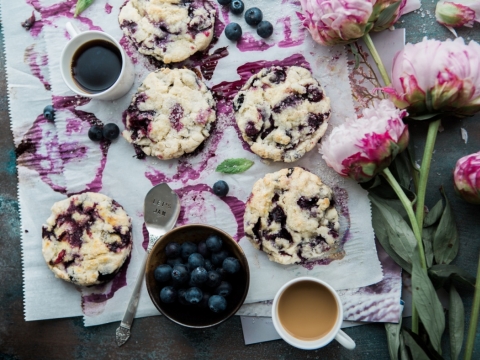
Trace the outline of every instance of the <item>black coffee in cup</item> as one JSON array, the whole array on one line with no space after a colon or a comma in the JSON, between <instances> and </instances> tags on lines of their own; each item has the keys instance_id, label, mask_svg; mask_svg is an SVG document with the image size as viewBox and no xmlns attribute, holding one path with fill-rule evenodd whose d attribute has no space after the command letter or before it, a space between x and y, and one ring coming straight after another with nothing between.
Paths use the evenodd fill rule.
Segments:
<instances>
[{"instance_id":1,"label":"black coffee in cup","mask_svg":"<svg viewBox=\"0 0 480 360\"><path fill-rule=\"evenodd\" d=\"M80 46L74 54L71 65L72 73L72 77L80 88L89 93L99 93L104 91L111 87L116 82L120 75L122 68L122 56L120 51L115 44L105 40L92 40Z\"/></svg>"}]
</instances>

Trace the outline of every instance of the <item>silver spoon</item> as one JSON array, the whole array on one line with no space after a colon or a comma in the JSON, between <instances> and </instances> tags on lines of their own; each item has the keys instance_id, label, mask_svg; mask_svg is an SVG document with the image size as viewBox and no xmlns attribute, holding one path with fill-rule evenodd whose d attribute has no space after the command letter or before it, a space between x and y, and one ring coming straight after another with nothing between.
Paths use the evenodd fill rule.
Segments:
<instances>
[{"instance_id":1,"label":"silver spoon","mask_svg":"<svg viewBox=\"0 0 480 360\"><path fill-rule=\"evenodd\" d=\"M136 282L135 286L122 321L116 332L116 342L118 346L122 346L130 337L130 330L137 308L139 301L141 288L143 283L147 257L156 242L167 232L173 228L178 218L180 211L180 201L178 196L166 183L162 183L151 189L146 195L144 203L144 219L149 235L149 242L146 254L142 262Z\"/></svg>"}]
</instances>

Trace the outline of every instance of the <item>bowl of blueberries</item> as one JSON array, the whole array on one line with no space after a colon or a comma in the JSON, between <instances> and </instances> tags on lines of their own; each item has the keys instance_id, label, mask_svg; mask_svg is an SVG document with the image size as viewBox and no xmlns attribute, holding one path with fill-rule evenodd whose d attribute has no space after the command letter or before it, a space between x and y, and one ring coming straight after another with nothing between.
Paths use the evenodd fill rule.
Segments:
<instances>
[{"instance_id":1,"label":"bowl of blueberries","mask_svg":"<svg viewBox=\"0 0 480 360\"><path fill-rule=\"evenodd\" d=\"M191 328L205 328L215 326L226 320L236 313L245 300L249 287L249 269L246 257L242 249L232 237L223 231L212 226L200 224L193 224L178 227L165 234L154 246L148 257L145 276L148 293L153 303L160 312L173 322Z\"/></svg>"}]
</instances>

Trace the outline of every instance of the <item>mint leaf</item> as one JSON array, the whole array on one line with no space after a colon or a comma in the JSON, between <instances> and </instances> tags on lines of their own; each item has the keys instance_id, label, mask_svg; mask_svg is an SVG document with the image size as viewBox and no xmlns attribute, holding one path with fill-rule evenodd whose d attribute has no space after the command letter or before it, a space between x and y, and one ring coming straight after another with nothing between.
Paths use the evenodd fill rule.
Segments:
<instances>
[{"instance_id":1,"label":"mint leaf","mask_svg":"<svg viewBox=\"0 0 480 360\"><path fill-rule=\"evenodd\" d=\"M247 159L241 158L231 158L233 159L228 159L224 161L219 165L217 166L216 171L219 172L229 174L236 174L241 173L249 169L254 163L253 161Z\"/></svg>"},{"instance_id":2,"label":"mint leaf","mask_svg":"<svg viewBox=\"0 0 480 360\"><path fill-rule=\"evenodd\" d=\"M76 17L90 6L94 1L95 0L78 0L76 6L75 10L74 17Z\"/></svg>"}]
</instances>

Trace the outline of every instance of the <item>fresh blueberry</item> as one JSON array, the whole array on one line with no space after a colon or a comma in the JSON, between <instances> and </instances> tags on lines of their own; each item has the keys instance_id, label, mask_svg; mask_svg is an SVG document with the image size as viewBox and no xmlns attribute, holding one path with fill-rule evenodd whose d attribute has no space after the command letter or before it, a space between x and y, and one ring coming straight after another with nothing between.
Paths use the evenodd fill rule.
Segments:
<instances>
[{"instance_id":1,"label":"fresh blueberry","mask_svg":"<svg viewBox=\"0 0 480 360\"><path fill-rule=\"evenodd\" d=\"M225 271L230 274L234 274L238 272L240 269L240 263L237 258L232 257L228 257L223 261L223 265L222 266Z\"/></svg>"},{"instance_id":2,"label":"fresh blueberry","mask_svg":"<svg viewBox=\"0 0 480 360\"><path fill-rule=\"evenodd\" d=\"M228 5L230 4L232 0L217 0L219 4L224 5Z\"/></svg>"},{"instance_id":3,"label":"fresh blueberry","mask_svg":"<svg viewBox=\"0 0 480 360\"><path fill-rule=\"evenodd\" d=\"M269 22L264 20L259 23L257 29L257 33L260 37L265 38L267 38L271 36L273 32L273 25Z\"/></svg>"},{"instance_id":4,"label":"fresh blueberry","mask_svg":"<svg viewBox=\"0 0 480 360\"><path fill-rule=\"evenodd\" d=\"M177 294L178 302L182 305L190 305L190 303L186 301L185 296L185 292L186 294L187 289L183 288L177 290Z\"/></svg>"},{"instance_id":5,"label":"fresh blueberry","mask_svg":"<svg viewBox=\"0 0 480 360\"><path fill-rule=\"evenodd\" d=\"M173 268L171 275L173 280L178 284L181 284L187 282L189 278L189 273L185 265L181 264L175 264Z\"/></svg>"},{"instance_id":6,"label":"fresh blueberry","mask_svg":"<svg viewBox=\"0 0 480 360\"><path fill-rule=\"evenodd\" d=\"M93 141L99 141L103 139L103 132L102 127L101 127L97 125L93 125L89 130L88 133L88 137Z\"/></svg>"},{"instance_id":7,"label":"fresh blueberry","mask_svg":"<svg viewBox=\"0 0 480 360\"><path fill-rule=\"evenodd\" d=\"M218 266L222 266L223 262L228 256L228 252L226 250L222 250L218 252L212 254L211 259L213 265Z\"/></svg>"},{"instance_id":8,"label":"fresh blueberry","mask_svg":"<svg viewBox=\"0 0 480 360\"><path fill-rule=\"evenodd\" d=\"M206 245L209 251L210 250L212 252L217 252L221 250L223 244L222 240L219 236L215 235L210 235L206 240Z\"/></svg>"},{"instance_id":9,"label":"fresh blueberry","mask_svg":"<svg viewBox=\"0 0 480 360\"><path fill-rule=\"evenodd\" d=\"M234 14L241 14L244 10L244 5L243 1L239 0L233 0L230 5L230 11Z\"/></svg>"},{"instance_id":10,"label":"fresh blueberry","mask_svg":"<svg viewBox=\"0 0 480 360\"><path fill-rule=\"evenodd\" d=\"M53 106L51 105L47 105L43 110L43 116L49 121L53 122L55 118L55 110Z\"/></svg>"},{"instance_id":11,"label":"fresh blueberry","mask_svg":"<svg viewBox=\"0 0 480 360\"><path fill-rule=\"evenodd\" d=\"M165 248L165 253L168 259L169 258L178 258L181 254L181 245L177 243L173 242L171 242L167 244Z\"/></svg>"},{"instance_id":12,"label":"fresh blueberry","mask_svg":"<svg viewBox=\"0 0 480 360\"><path fill-rule=\"evenodd\" d=\"M215 288L219 286L221 282L222 278L220 274L215 271L209 271L207 275L207 280L205 284L207 286L213 288Z\"/></svg>"},{"instance_id":13,"label":"fresh blueberry","mask_svg":"<svg viewBox=\"0 0 480 360\"><path fill-rule=\"evenodd\" d=\"M203 294L202 290L197 287L190 287L185 293L185 300L191 304L197 304L201 302L203 298Z\"/></svg>"},{"instance_id":14,"label":"fresh blueberry","mask_svg":"<svg viewBox=\"0 0 480 360\"><path fill-rule=\"evenodd\" d=\"M199 286L203 284L207 281L208 277L208 273L206 269L202 267L197 267L191 272L190 279L191 284L195 286Z\"/></svg>"},{"instance_id":15,"label":"fresh blueberry","mask_svg":"<svg viewBox=\"0 0 480 360\"><path fill-rule=\"evenodd\" d=\"M207 247L205 241L200 241L202 242L198 243L197 249L198 253L200 253L205 259L209 257L210 257L210 252Z\"/></svg>"},{"instance_id":16,"label":"fresh blueberry","mask_svg":"<svg viewBox=\"0 0 480 360\"><path fill-rule=\"evenodd\" d=\"M181 257L185 260L183 261L187 261L189 256L192 254L197 252L197 245L191 242L184 242L181 246Z\"/></svg>"},{"instance_id":17,"label":"fresh blueberry","mask_svg":"<svg viewBox=\"0 0 480 360\"><path fill-rule=\"evenodd\" d=\"M166 264L162 264L157 267L154 272L154 277L156 281L161 282L168 282L171 278L172 268L170 265Z\"/></svg>"},{"instance_id":18,"label":"fresh blueberry","mask_svg":"<svg viewBox=\"0 0 480 360\"><path fill-rule=\"evenodd\" d=\"M262 20L263 19L263 15L262 11L258 8L254 7L247 10L244 15L245 20L249 25L254 26L258 25Z\"/></svg>"},{"instance_id":19,"label":"fresh blueberry","mask_svg":"<svg viewBox=\"0 0 480 360\"><path fill-rule=\"evenodd\" d=\"M160 292L160 298L162 302L167 303L174 303L177 297L177 291L171 286L167 286L163 288L162 288Z\"/></svg>"},{"instance_id":20,"label":"fresh blueberry","mask_svg":"<svg viewBox=\"0 0 480 360\"><path fill-rule=\"evenodd\" d=\"M204 267L204 262L205 264L204 258L201 254L197 253L192 253L188 258L188 265L190 269L194 269L198 267Z\"/></svg>"},{"instance_id":21,"label":"fresh blueberry","mask_svg":"<svg viewBox=\"0 0 480 360\"><path fill-rule=\"evenodd\" d=\"M103 135L105 139L112 141L119 137L120 132L119 128L116 124L112 123L107 123L109 124L104 125L103 130Z\"/></svg>"},{"instance_id":22,"label":"fresh blueberry","mask_svg":"<svg viewBox=\"0 0 480 360\"><path fill-rule=\"evenodd\" d=\"M178 258L173 258L167 259L167 264L173 267L177 264L182 264L183 262L181 257L176 257Z\"/></svg>"},{"instance_id":23,"label":"fresh blueberry","mask_svg":"<svg viewBox=\"0 0 480 360\"><path fill-rule=\"evenodd\" d=\"M204 267L207 271L211 271L215 269L214 268L213 264L212 264L210 259L205 259L204 266Z\"/></svg>"},{"instance_id":24,"label":"fresh blueberry","mask_svg":"<svg viewBox=\"0 0 480 360\"><path fill-rule=\"evenodd\" d=\"M239 40L242 35L242 29L240 25L234 22L230 22L225 28L225 35L228 39L232 41L236 41Z\"/></svg>"},{"instance_id":25,"label":"fresh blueberry","mask_svg":"<svg viewBox=\"0 0 480 360\"><path fill-rule=\"evenodd\" d=\"M227 183L225 181L221 180L218 180L213 186L213 190L214 194L220 197L223 197L227 195L229 191L229 187Z\"/></svg>"},{"instance_id":26,"label":"fresh blueberry","mask_svg":"<svg viewBox=\"0 0 480 360\"><path fill-rule=\"evenodd\" d=\"M202 308L206 308L208 307L208 303L209 299L211 296L211 294L205 291L203 291L203 297L199 304L198 305Z\"/></svg>"},{"instance_id":27,"label":"fresh blueberry","mask_svg":"<svg viewBox=\"0 0 480 360\"><path fill-rule=\"evenodd\" d=\"M215 270L215 272L216 272L220 275L221 279L225 279L226 278L228 273L221 267L220 267Z\"/></svg>"},{"instance_id":28,"label":"fresh blueberry","mask_svg":"<svg viewBox=\"0 0 480 360\"><path fill-rule=\"evenodd\" d=\"M227 297L232 291L232 287L228 282L224 281L222 281L218 287L214 290L214 294L219 295L223 297Z\"/></svg>"},{"instance_id":29,"label":"fresh blueberry","mask_svg":"<svg viewBox=\"0 0 480 360\"><path fill-rule=\"evenodd\" d=\"M212 295L209 299L208 304L209 308L211 311L216 313L220 313L226 310L227 304L226 300L224 297L217 295Z\"/></svg>"}]
</instances>

